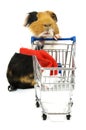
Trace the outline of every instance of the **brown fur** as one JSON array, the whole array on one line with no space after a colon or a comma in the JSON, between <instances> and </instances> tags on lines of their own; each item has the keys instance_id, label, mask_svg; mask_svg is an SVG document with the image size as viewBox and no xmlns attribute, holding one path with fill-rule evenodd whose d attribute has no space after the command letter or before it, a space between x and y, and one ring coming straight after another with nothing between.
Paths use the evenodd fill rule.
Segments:
<instances>
[{"instance_id":1,"label":"brown fur","mask_svg":"<svg viewBox=\"0 0 86 130\"><path fill-rule=\"evenodd\" d=\"M33 74L29 74L26 76L20 77L18 80L22 83L28 83L32 85L33 86L37 83L35 82Z\"/></svg>"}]
</instances>

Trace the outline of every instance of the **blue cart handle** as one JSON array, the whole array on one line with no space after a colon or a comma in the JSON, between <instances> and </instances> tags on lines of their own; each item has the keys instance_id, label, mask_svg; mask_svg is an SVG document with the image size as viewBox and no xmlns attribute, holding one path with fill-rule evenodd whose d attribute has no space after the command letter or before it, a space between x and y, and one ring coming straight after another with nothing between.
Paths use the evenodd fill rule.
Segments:
<instances>
[{"instance_id":1,"label":"blue cart handle","mask_svg":"<svg viewBox=\"0 0 86 130\"><path fill-rule=\"evenodd\" d=\"M32 36L31 39L31 43L32 43L37 40L37 41L41 40L39 41L44 40L51 41L52 40L56 41L56 39L52 38L40 38ZM73 36L69 38L58 38L57 41L63 40L67 40L68 42L68 40L73 41L74 44L76 41L76 36Z\"/></svg>"}]
</instances>

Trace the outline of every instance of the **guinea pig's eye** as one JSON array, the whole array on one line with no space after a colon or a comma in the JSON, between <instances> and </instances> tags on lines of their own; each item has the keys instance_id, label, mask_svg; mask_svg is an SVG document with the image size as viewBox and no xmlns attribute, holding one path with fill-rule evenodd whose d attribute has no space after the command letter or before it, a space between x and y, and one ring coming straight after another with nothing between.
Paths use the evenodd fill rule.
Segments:
<instances>
[{"instance_id":1,"label":"guinea pig's eye","mask_svg":"<svg viewBox=\"0 0 86 130\"><path fill-rule=\"evenodd\" d=\"M45 25L44 23L44 27L47 27L46 23Z\"/></svg>"},{"instance_id":2,"label":"guinea pig's eye","mask_svg":"<svg viewBox=\"0 0 86 130\"><path fill-rule=\"evenodd\" d=\"M50 27L52 25L50 24L44 24L44 27Z\"/></svg>"}]
</instances>

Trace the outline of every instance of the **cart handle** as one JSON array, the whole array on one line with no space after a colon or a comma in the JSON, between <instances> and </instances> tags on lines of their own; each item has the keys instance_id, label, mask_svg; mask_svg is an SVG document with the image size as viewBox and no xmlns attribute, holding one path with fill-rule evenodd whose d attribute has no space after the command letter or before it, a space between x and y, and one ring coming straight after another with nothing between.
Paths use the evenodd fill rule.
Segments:
<instances>
[{"instance_id":1,"label":"cart handle","mask_svg":"<svg viewBox=\"0 0 86 130\"><path fill-rule=\"evenodd\" d=\"M57 39L51 38L40 38L32 36L31 39L31 43L32 43L37 40L39 41L40 40L45 40L49 41L54 40L55 41ZM69 38L58 38L57 41L60 40L68 40L73 41L74 44L76 41L76 36L73 36Z\"/></svg>"}]
</instances>

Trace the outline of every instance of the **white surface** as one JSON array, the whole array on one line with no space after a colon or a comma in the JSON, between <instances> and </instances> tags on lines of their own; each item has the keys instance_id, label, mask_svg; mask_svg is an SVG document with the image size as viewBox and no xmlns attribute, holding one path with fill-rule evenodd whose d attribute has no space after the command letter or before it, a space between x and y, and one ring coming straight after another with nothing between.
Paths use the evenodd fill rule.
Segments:
<instances>
[{"instance_id":1,"label":"white surface","mask_svg":"<svg viewBox=\"0 0 86 130\"><path fill-rule=\"evenodd\" d=\"M31 129L44 130L50 129L48 130L57 129L64 130L85 129L86 127L86 81L86 73L86 64L85 60L86 52L86 39L85 33L86 29L85 6L85 0L78 0L80 1L70 0L72 1L66 0L62 1L60 0L56 1L56 0L51 1L49 0L14 0L15 1L9 0L4 0L0 2L0 46L1 44L0 51L0 60L1 58L0 67L0 130L27 130ZM6 77L6 70L10 59L15 52L18 52L20 47L29 47L30 43L30 37L31 35L28 30L22 26L25 15L27 12L36 11L40 11L43 10L53 10L58 16L60 31L61 32L61 36L65 37L69 37L75 35L76 35L77 39L76 54L76 64L77 68L76 73L76 88L74 92L74 105L72 111L72 117L70 121L58 121L58 119L54 121L50 118L48 120L44 121L42 120L41 115L41 109L35 107L35 97L34 90L20 90L10 93L7 89L8 83Z\"/></svg>"}]
</instances>

